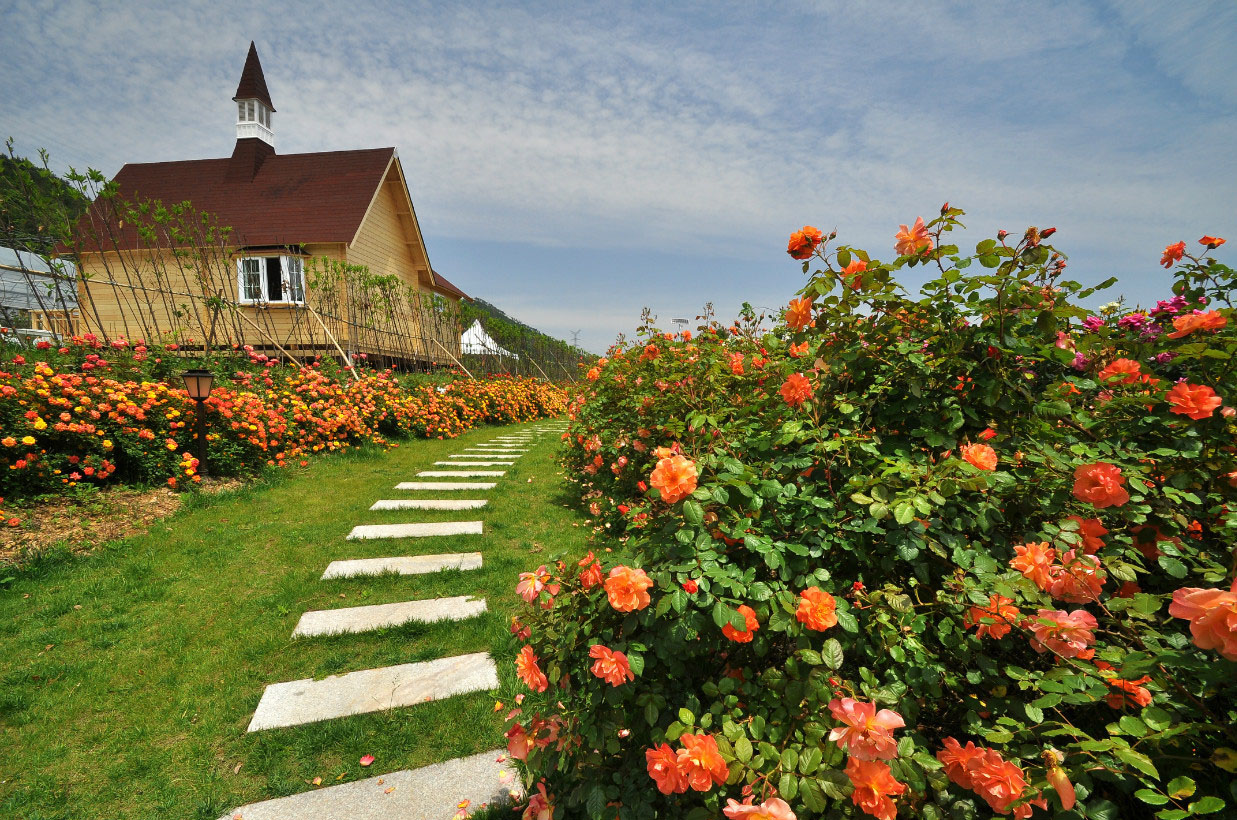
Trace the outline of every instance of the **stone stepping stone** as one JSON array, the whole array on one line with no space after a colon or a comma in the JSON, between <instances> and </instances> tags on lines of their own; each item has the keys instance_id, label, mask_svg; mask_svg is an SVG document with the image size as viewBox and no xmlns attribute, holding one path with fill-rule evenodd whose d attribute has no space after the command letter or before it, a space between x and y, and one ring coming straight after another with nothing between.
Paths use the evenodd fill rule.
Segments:
<instances>
[{"instance_id":1,"label":"stone stepping stone","mask_svg":"<svg viewBox=\"0 0 1237 820\"><path fill-rule=\"evenodd\" d=\"M483 524L480 520L466 522L442 522L357 525L347 536L348 540L387 538L411 538L458 535L483 535Z\"/></svg>"},{"instance_id":2,"label":"stone stepping stone","mask_svg":"<svg viewBox=\"0 0 1237 820\"><path fill-rule=\"evenodd\" d=\"M479 569L482 565L482 554L478 552L376 558L339 560L331 562L322 575L322 580L394 573L401 575L412 575L432 573L450 569L467 570Z\"/></svg>"},{"instance_id":3,"label":"stone stepping stone","mask_svg":"<svg viewBox=\"0 0 1237 820\"><path fill-rule=\"evenodd\" d=\"M513 444L481 444L473 446L466 447L465 450L492 450L505 451L526 452L531 448Z\"/></svg>"},{"instance_id":4,"label":"stone stepping stone","mask_svg":"<svg viewBox=\"0 0 1237 820\"><path fill-rule=\"evenodd\" d=\"M454 815L460 802L470 800L470 809L479 809L482 804L503 805L511 803L513 790L519 800L524 792L513 763L502 750L493 750L412 770L405 770L238 807L218 820L231 820L239 814L245 820L331 820L346 818L350 820L447 820Z\"/></svg>"},{"instance_id":5,"label":"stone stepping stone","mask_svg":"<svg viewBox=\"0 0 1237 820\"><path fill-rule=\"evenodd\" d=\"M427 510L462 510L483 508L487 505L487 500L441 499L388 499L376 501L369 509L373 511L384 510L418 509Z\"/></svg>"},{"instance_id":6,"label":"stone stepping stone","mask_svg":"<svg viewBox=\"0 0 1237 820\"><path fill-rule=\"evenodd\" d=\"M485 598L474 600L467 596L452 597L306 612L301 617L293 633L293 637L318 636L362 632L414 622L430 623L443 620L462 620L477 616L487 611Z\"/></svg>"},{"instance_id":7,"label":"stone stepping stone","mask_svg":"<svg viewBox=\"0 0 1237 820\"><path fill-rule=\"evenodd\" d=\"M500 477L505 476L505 471L461 470L463 471L419 471L416 476L423 477Z\"/></svg>"},{"instance_id":8,"label":"stone stepping stone","mask_svg":"<svg viewBox=\"0 0 1237 820\"><path fill-rule=\"evenodd\" d=\"M470 490L488 490L498 486L493 482L401 482L394 488L400 490L412 490L431 491L440 490L447 491Z\"/></svg>"},{"instance_id":9,"label":"stone stepping stone","mask_svg":"<svg viewBox=\"0 0 1237 820\"><path fill-rule=\"evenodd\" d=\"M456 454L449 455L448 458L456 459L459 458L492 458L515 459L520 457L525 453L522 451L485 451L481 452Z\"/></svg>"},{"instance_id":10,"label":"stone stepping stone","mask_svg":"<svg viewBox=\"0 0 1237 820\"><path fill-rule=\"evenodd\" d=\"M512 466L516 463L511 460L495 460L473 461L451 461L436 461L433 465L440 466L483 466L487 467L492 466Z\"/></svg>"},{"instance_id":11,"label":"stone stepping stone","mask_svg":"<svg viewBox=\"0 0 1237 820\"><path fill-rule=\"evenodd\" d=\"M330 676L321 680L307 679L273 684L266 687L247 731L250 732L309 723L409 706L471 692L492 690L498 687L497 669L487 653L475 653L417 663L413 663Z\"/></svg>"}]
</instances>

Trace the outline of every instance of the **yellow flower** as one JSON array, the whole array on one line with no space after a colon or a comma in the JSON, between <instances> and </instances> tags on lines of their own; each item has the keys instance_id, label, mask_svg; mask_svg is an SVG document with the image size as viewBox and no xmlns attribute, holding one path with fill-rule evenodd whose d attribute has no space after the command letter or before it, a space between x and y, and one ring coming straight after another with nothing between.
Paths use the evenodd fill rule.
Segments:
<instances>
[{"instance_id":1,"label":"yellow flower","mask_svg":"<svg viewBox=\"0 0 1237 820\"><path fill-rule=\"evenodd\" d=\"M35 419L34 426L36 430L42 430L47 428L47 424L41 417Z\"/></svg>"},{"instance_id":2,"label":"yellow flower","mask_svg":"<svg viewBox=\"0 0 1237 820\"><path fill-rule=\"evenodd\" d=\"M114 446L112 440L106 439L101 443L105 449L110 449Z\"/></svg>"},{"instance_id":3,"label":"yellow flower","mask_svg":"<svg viewBox=\"0 0 1237 820\"><path fill-rule=\"evenodd\" d=\"M32 436L26 435L28 436L23 437L21 441L24 445L28 446L32 446L36 443L36 439ZM45 423L43 426L46 427Z\"/></svg>"}]
</instances>

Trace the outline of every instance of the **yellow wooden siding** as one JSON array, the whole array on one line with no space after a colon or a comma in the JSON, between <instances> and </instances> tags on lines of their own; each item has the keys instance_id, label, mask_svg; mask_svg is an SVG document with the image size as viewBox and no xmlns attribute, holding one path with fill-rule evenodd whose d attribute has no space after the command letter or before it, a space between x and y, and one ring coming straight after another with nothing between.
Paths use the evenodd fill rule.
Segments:
<instances>
[{"instance_id":1,"label":"yellow wooden siding","mask_svg":"<svg viewBox=\"0 0 1237 820\"><path fill-rule=\"evenodd\" d=\"M375 198L355 238L347 251L347 261L352 264L364 265L375 275L395 275L413 287L418 287L418 271L425 270L423 250L408 244L417 238L411 226L411 217L403 215L409 210L406 199L399 193L398 180L389 172Z\"/></svg>"}]
</instances>

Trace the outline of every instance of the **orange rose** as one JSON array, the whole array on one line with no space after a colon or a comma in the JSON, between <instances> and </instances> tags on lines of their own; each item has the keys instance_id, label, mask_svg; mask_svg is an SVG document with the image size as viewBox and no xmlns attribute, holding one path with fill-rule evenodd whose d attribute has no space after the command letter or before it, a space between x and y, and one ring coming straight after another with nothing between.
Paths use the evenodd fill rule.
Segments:
<instances>
[{"instance_id":1,"label":"orange rose","mask_svg":"<svg viewBox=\"0 0 1237 820\"><path fill-rule=\"evenodd\" d=\"M965 460L978 469L990 471L996 469L998 459L994 450L986 444L971 444L960 447L960 452Z\"/></svg>"},{"instance_id":2,"label":"orange rose","mask_svg":"<svg viewBox=\"0 0 1237 820\"><path fill-rule=\"evenodd\" d=\"M587 372L586 377L590 381L596 381L600 376L600 368L594 367Z\"/></svg>"},{"instance_id":3,"label":"orange rose","mask_svg":"<svg viewBox=\"0 0 1237 820\"><path fill-rule=\"evenodd\" d=\"M694 462L682 456L675 455L661 458L650 477L650 485L659 490L663 501L671 505L690 495L697 488L697 474Z\"/></svg>"},{"instance_id":4,"label":"orange rose","mask_svg":"<svg viewBox=\"0 0 1237 820\"><path fill-rule=\"evenodd\" d=\"M530 645L525 645L517 657L515 662L518 677L531 689L536 692L544 692L548 687L548 680L538 666L537 657Z\"/></svg>"},{"instance_id":5,"label":"orange rose","mask_svg":"<svg viewBox=\"0 0 1237 820\"><path fill-rule=\"evenodd\" d=\"M1212 310L1205 312L1198 312L1175 317L1173 323L1175 329L1173 333L1168 334L1167 338L1174 339L1182 338L1198 330L1217 331L1225 327L1228 320L1216 311Z\"/></svg>"},{"instance_id":6,"label":"orange rose","mask_svg":"<svg viewBox=\"0 0 1237 820\"><path fill-rule=\"evenodd\" d=\"M1206 246L1210 249L1213 249L1222 245L1227 241L1223 238L1221 238L1204 235L1199 241L1199 243Z\"/></svg>"},{"instance_id":7,"label":"orange rose","mask_svg":"<svg viewBox=\"0 0 1237 820\"><path fill-rule=\"evenodd\" d=\"M796 615L796 619L810 629L818 631L822 631L837 625L836 610L836 601L830 594L817 587L809 587L800 594Z\"/></svg>"},{"instance_id":8,"label":"orange rose","mask_svg":"<svg viewBox=\"0 0 1237 820\"><path fill-rule=\"evenodd\" d=\"M1168 613L1174 617L1188 620L1195 645L1202 649L1217 649L1221 656L1231 661L1237 661L1237 579L1235 579L1230 590L1215 589L1183 588L1174 592Z\"/></svg>"},{"instance_id":9,"label":"orange rose","mask_svg":"<svg viewBox=\"0 0 1237 820\"><path fill-rule=\"evenodd\" d=\"M787 325L797 332L807 329L812 320L812 311L813 305L810 299L792 299L784 314Z\"/></svg>"},{"instance_id":10,"label":"orange rose","mask_svg":"<svg viewBox=\"0 0 1237 820\"><path fill-rule=\"evenodd\" d=\"M1164 268L1169 268L1183 257L1185 246L1185 241L1180 241L1174 244L1171 244L1165 247L1160 263Z\"/></svg>"},{"instance_id":11,"label":"orange rose","mask_svg":"<svg viewBox=\"0 0 1237 820\"><path fill-rule=\"evenodd\" d=\"M1082 540L1083 549L1086 554L1093 554L1104 547L1105 543L1101 537L1110 533L1097 518L1084 519L1079 516L1069 516L1067 520L1075 521L1078 525L1078 532Z\"/></svg>"},{"instance_id":12,"label":"orange rose","mask_svg":"<svg viewBox=\"0 0 1237 820\"><path fill-rule=\"evenodd\" d=\"M1128 502L1130 498L1128 492L1123 486L1126 480L1117 466L1103 462L1079 466L1075 471L1075 483L1073 489L1074 496L1080 500L1101 508L1112 506L1121 506Z\"/></svg>"},{"instance_id":13,"label":"orange rose","mask_svg":"<svg viewBox=\"0 0 1237 820\"><path fill-rule=\"evenodd\" d=\"M895 779L888 764L880 761L866 761L853 756L849 758L845 772L853 784L852 802L864 812L881 820L894 820L897 813L897 807L891 796L896 796L905 792L907 787Z\"/></svg>"},{"instance_id":14,"label":"orange rose","mask_svg":"<svg viewBox=\"0 0 1237 820\"><path fill-rule=\"evenodd\" d=\"M642 569L635 569L624 566L618 566L611 570L604 584L610 605L617 611L629 612L643 609L650 605L650 597L646 590L653 586L653 582Z\"/></svg>"},{"instance_id":15,"label":"orange rose","mask_svg":"<svg viewBox=\"0 0 1237 820\"><path fill-rule=\"evenodd\" d=\"M821 231L811 226L803 226L800 230L792 233L789 240L787 252L794 258L800 260L809 259L823 240L823 235Z\"/></svg>"},{"instance_id":16,"label":"orange rose","mask_svg":"<svg viewBox=\"0 0 1237 820\"><path fill-rule=\"evenodd\" d=\"M809 343L805 341L801 343L788 345L788 351L791 356L797 358L801 357L807 353L809 348Z\"/></svg>"},{"instance_id":17,"label":"orange rose","mask_svg":"<svg viewBox=\"0 0 1237 820\"><path fill-rule=\"evenodd\" d=\"M973 606L969 608L964 618L964 623L967 628L977 626L977 637L982 638L989 635L999 640L1011 632L1011 624L1016 623L1020 611L1012 605L1014 600L997 594L991 594L988 607Z\"/></svg>"},{"instance_id":18,"label":"orange rose","mask_svg":"<svg viewBox=\"0 0 1237 820\"><path fill-rule=\"evenodd\" d=\"M1171 406L1170 413L1184 415L1194 420L1200 420L1212 416L1217 408L1222 404L1222 400L1211 387L1204 385L1192 385L1185 382L1179 382L1166 394L1166 399Z\"/></svg>"},{"instance_id":19,"label":"orange rose","mask_svg":"<svg viewBox=\"0 0 1237 820\"><path fill-rule=\"evenodd\" d=\"M744 616L745 622L745 630L740 631L728 623L723 626L723 633L726 638L738 643L747 643L753 641L754 633L760 627L754 611L748 605L740 605L736 610Z\"/></svg>"},{"instance_id":20,"label":"orange rose","mask_svg":"<svg viewBox=\"0 0 1237 820\"><path fill-rule=\"evenodd\" d=\"M933 240L929 234L922 217L918 217L913 226L909 228L904 224L900 225L900 230L895 237L896 241L895 250L901 256L922 254L932 250L934 245Z\"/></svg>"},{"instance_id":21,"label":"orange rose","mask_svg":"<svg viewBox=\"0 0 1237 820\"><path fill-rule=\"evenodd\" d=\"M595 661L590 671L596 676L616 687L628 681L634 681L634 676L625 653L611 650L604 646L598 644L590 647L589 654Z\"/></svg>"},{"instance_id":22,"label":"orange rose","mask_svg":"<svg viewBox=\"0 0 1237 820\"><path fill-rule=\"evenodd\" d=\"M1136 361L1125 358L1118 358L1101 370L1097 376L1101 384L1131 384L1137 382L1141 371L1141 365Z\"/></svg>"},{"instance_id":23,"label":"orange rose","mask_svg":"<svg viewBox=\"0 0 1237 820\"><path fill-rule=\"evenodd\" d=\"M707 791L714 785L724 785L728 775L728 768L713 737L704 733L697 735L688 733L681 736L680 741L684 748L680 749L677 756L679 768L691 789L702 792Z\"/></svg>"},{"instance_id":24,"label":"orange rose","mask_svg":"<svg viewBox=\"0 0 1237 820\"><path fill-rule=\"evenodd\" d=\"M741 353L731 353L728 357L731 371L733 375L740 376L744 374L744 355Z\"/></svg>"},{"instance_id":25,"label":"orange rose","mask_svg":"<svg viewBox=\"0 0 1237 820\"><path fill-rule=\"evenodd\" d=\"M1017 570L1034 583L1042 590L1046 590L1054 575L1054 563L1057 551L1049 546L1048 541L1015 546L1016 557L1010 560L1010 566Z\"/></svg>"},{"instance_id":26,"label":"orange rose","mask_svg":"<svg viewBox=\"0 0 1237 820\"><path fill-rule=\"evenodd\" d=\"M659 791L663 794L682 793L687 791L688 785L686 774L679 765L678 756L668 744L663 743L658 747L645 751L648 774L655 782Z\"/></svg>"},{"instance_id":27,"label":"orange rose","mask_svg":"<svg viewBox=\"0 0 1237 820\"><path fill-rule=\"evenodd\" d=\"M848 284L853 289L859 289L862 283L862 278L861 274L867 270L867 262L858 258L854 258L851 263L841 270L840 275L841 279Z\"/></svg>"},{"instance_id":28,"label":"orange rose","mask_svg":"<svg viewBox=\"0 0 1237 820\"><path fill-rule=\"evenodd\" d=\"M812 397L812 389L810 381L802 373L796 373L789 376L780 389L780 393L786 403L792 407L797 407Z\"/></svg>"}]
</instances>

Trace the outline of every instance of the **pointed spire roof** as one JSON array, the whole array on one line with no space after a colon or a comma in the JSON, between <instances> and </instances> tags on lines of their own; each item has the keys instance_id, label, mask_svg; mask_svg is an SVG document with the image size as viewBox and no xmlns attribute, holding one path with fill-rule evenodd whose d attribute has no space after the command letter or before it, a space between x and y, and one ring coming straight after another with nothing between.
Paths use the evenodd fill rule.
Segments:
<instances>
[{"instance_id":1,"label":"pointed spire roof","mask_svg":"<svg viewBox=\"0 0 1237 820\"><path fill-rule=\"evenodd\" d=\"M273 111L276 111L272 104L256 49L255 43L251 41L249 50L236 93L232 100L247 99L257 99L264 103Z\"/></svg>"}]
</instances>

